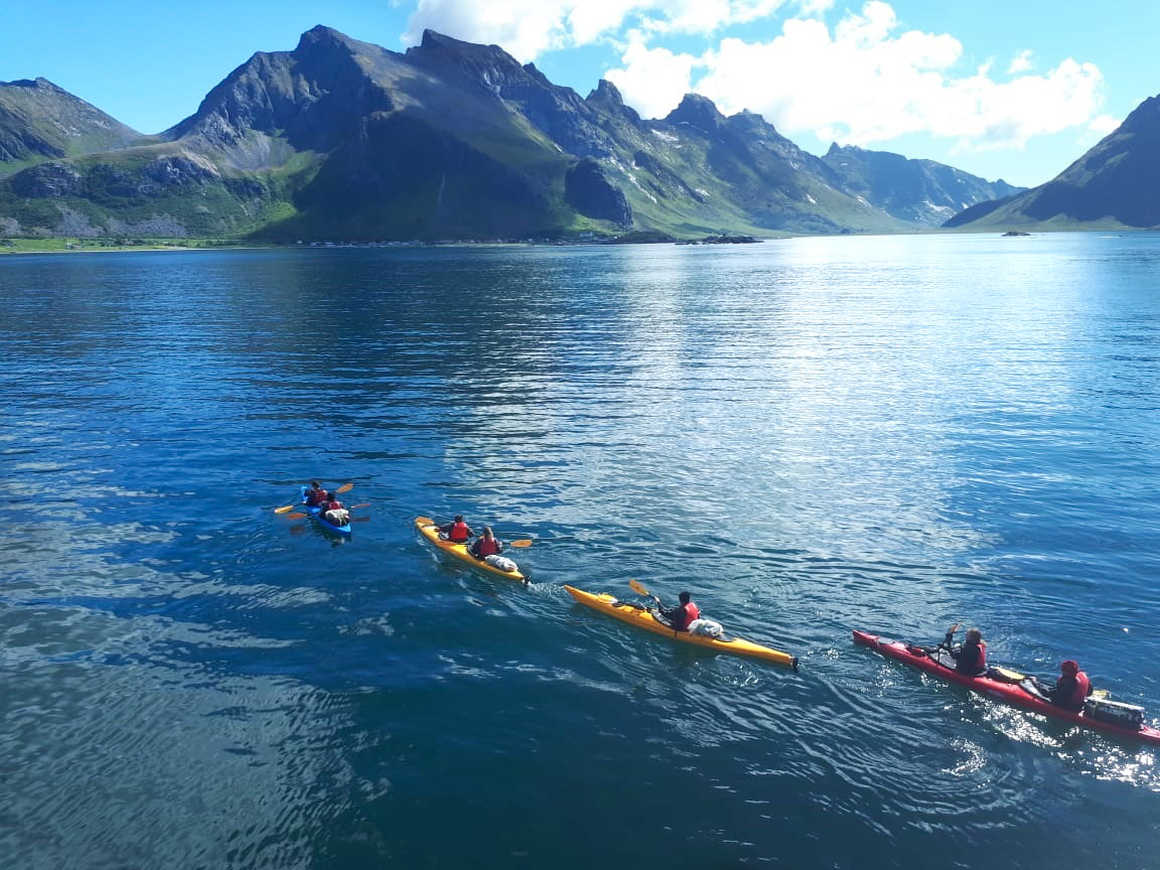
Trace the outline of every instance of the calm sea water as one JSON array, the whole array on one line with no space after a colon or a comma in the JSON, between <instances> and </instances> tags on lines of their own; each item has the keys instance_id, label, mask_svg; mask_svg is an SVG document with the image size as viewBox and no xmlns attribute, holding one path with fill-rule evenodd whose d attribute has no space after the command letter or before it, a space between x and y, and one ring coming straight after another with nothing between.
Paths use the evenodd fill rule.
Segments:
<instances>
[{"instance_id":1,"label":"calm sea water","mask_svg":"<svg viewBox=\"0 0 1160 870\"><path fill-rule=\"evenodd\" d=\"M1150 752L1005 708L852 646L851 627L932 642L956 619L982 627L994 659L1046 675L1074 655L1099 684L1160 716L1160 236L1086 234L1007 239L985 236L794 239L740 247L447 248L6 257L0 260L0 389L3 395L0 620L0 855L17 868L724 866L758 863L793 868L1156 866L1160 834L1160 761ZM801 673L678 647L574 606L561 584L626 596L634 576L670 599L683 587L733 632L800 655ZM535 581L526 589L443 565L414 536L413 517L459 513L536 544L515 554ZM347 544L272 512L314 476L356 484L348 500L371 503Z\"/></svg>"}]
</instances>

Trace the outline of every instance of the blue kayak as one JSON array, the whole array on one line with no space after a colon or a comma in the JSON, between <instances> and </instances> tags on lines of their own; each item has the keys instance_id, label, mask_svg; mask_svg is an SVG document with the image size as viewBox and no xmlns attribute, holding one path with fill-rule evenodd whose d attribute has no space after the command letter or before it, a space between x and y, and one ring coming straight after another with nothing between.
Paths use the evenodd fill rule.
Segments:
<instances>
[{"instance_id":1,"label":"blue kayak","mask_svg":"<svg viewBox=\"0 0 1160 870\"><path fill-rule=\"evenodd\" d=\"M306 504L306 494L308 487L302 485L301 490L301 499L304 509L326 530L341 535L347 536L351 535L352 530L349 523L339 526L333 524L326 520L322 515L321 508Z\"/></svg>"}]
</instances>

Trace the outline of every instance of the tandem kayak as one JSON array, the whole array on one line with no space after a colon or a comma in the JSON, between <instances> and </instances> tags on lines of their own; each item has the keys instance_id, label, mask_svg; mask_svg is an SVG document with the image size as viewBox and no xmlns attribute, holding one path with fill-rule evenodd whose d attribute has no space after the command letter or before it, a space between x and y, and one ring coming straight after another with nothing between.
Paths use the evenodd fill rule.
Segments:
<instances>
[{"instance_id":1,"label":"tandem kayak","mask_svg":"<svg viewBox=\"0 0 1160 870\"><path fill-rule=\"evenodd\" d=\"M1160 731L1147 725L1135 727L1092 717L1087 711L1072 711L1056 705L1024 687L1022 683L996 678L998 669L991 668L986 675L974 677L958 673L953 668L933 658L924 648L854 630L853 637L855 643L870 647L887 657L898 660L943 680L965 686L971 690L1008 704L1083 727L1119 737L1160 745Z\"/></svg>"},{"instance_id":2,"label":"tandem kayak","mask_svg":"<svg viewBox=\"0 0 1160 870\"><path fill-rule=\"evenodd\" d=\"M415 526L419 533L440 552L482 573L524 583L528 582L524 574L518 570L510 571L503 570L474 557L468 550L467 545L460 543L455 543L441 538L436 525L425 517L416 517Z\"/></svg>"},{"instance_id":3,"label":"tandem kayak","mask_svg":"<svg viewBox=\"0 0 1160 870\"><path fill-rule=\"evenodd\" d=\"M311 506L306 503L306 498L307 486L301 487L301 499L304 510L318 522L321 527L326 530L339 535L350 536L352 531L349 522L343 525L339 526L329 522L322 516L322 512L320 508L316 506Z\"/></svg>"},{"instance_id":4,"label":"tandem kayak","mask_svg":"<svg viewBox=\"0 0 1160 870\"><path fill-rule=\"evenodd\" d=\"M579 603L647 631L669 637L677 641L706 648L714 651L750 657L792 667L796 670L798 666L798 658L789 654L738 638L722 639L676 631L655 617L650 611L639 605L621 602L609 594L592 594L565 584L564 589Z\"/></svg>"}]
</instances>

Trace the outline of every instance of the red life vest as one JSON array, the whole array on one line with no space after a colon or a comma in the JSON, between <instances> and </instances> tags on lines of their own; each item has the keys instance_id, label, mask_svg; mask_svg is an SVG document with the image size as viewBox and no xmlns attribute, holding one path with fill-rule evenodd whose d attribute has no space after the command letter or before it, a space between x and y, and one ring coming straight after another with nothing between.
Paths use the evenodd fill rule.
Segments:
<instances>
[{"instance_id":1,"label":"red life vest","mask_svg":"<svg viewBox=\"0 0 1160 870\"><path fill-rule=\"evenodd\" d=\"M324 502L322 506L321 505L323 512L334 510L342 509L342 504L338 499L333 499L328 502Z\"/></svg>"},{"instance_id":2,"label":"red life vest","mask_svg":"<svg viewBox=\"0 0 1160 870\"><path fill-rule=\"evenodd\" d=\"M1090 680L1085 672L1079 671L1074 676L1075 684L1070 697L1057 698L1057 703L1062 706L1074 709L1080 709L1082 708L1091 688Z\"/></svg>"},{"instance_id":3,"label":"red life vest","mask_svg":"<svg viewBox=\"0 0 1160 870\"><path fill-rule=\"evenodd\" d=\"M491 555L497 555L500 551L498 540L494 539L489 540L485 538L481 538L477 541L476 548L478 553L481 558Z\"/></svg>"},{"instance_id":4,"label":"red life vest","mask_svg":"<svg viewBox=\"0 0 1160 870\"><path fill-rule=\"evenodd\" d=\"M319 506L326 503L329 497L328 491L321 489L319 490L309 490L307 493L307 504L311 506Z\"/></svg>"},{"instance_id":5,"label":"red life vest","mask_svg":"<svg viewBox=\"0 0 1160 870\"><path fill-rule=\"evenodd\" d=\"M694 602L690 601L678 609L677 613L673 621L675 630L686 630L689 624L700 617L700 610Z\"/></svg>"},{"instance_id":6,"label":"red life vest","mask_svg":"<svg viewBox=\"0 0 1160 870\"><path fill-rule=\"evenodd\" d=\"M469 538L469 528L466 523L461 521L453 524L448 537L451 541L461 543L466 542Z\"/></svg>"}]
</instances>

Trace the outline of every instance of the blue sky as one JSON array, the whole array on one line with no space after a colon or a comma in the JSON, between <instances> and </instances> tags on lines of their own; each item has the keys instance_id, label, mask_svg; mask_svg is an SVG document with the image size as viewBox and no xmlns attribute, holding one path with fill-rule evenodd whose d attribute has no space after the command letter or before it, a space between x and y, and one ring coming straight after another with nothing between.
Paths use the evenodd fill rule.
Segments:
<instances>
[{"instance_id":1,"label":"blue sky","mask_svg":"<svg viewBox=\"0 0 1160 870\"><path fill-rule=\"evenodd\" d=\"M533 61L554 81L587 94L601 77L609 77L647 118L667 113L687 89L706 94L728 114L744 108L761 113L800 146L821 154L832 140L937 160L992 179L1033 186L1054 176L1103 136L1145 98L1160 93L1159 3L1124 0L1097 5L1029 0L949 4L899 0L844 3L837 0L342 0L327 6L295 0L249 0L240 4L206 0L197 5L170 6L139 0L48 0L40 5L13 3L0 28L0 81L43 76L145 133L158 132L193 112L207 91L256 51L290 50L301 32L321 22L360 39L402 51L426 25L466 40L500 44L523 61Z\"/></svg>"}]
</instances>

